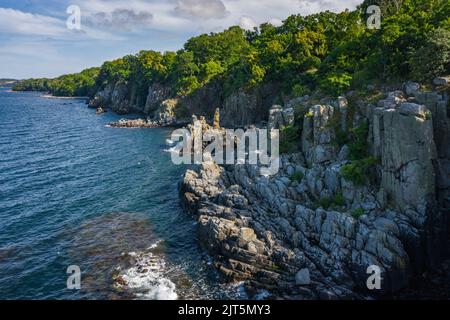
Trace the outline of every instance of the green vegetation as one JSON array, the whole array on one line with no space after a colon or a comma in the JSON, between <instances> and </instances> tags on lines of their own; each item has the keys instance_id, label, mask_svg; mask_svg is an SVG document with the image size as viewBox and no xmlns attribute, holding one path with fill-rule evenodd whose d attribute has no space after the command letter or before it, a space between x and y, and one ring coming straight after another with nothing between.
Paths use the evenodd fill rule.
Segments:
<instances>
[{"instance_id":1,"label":"green vegetation","mask_svg":"<svg viewBox=\"0 0 450 320\"><path fill-rule=\"evenodd\" d=\"M378 162L378 160L372 157L368 157L363 159L352 161L352 163L342 166L340 171L342 176L347 180L352 182L356 185L363 185L370 181L373 177L373 173L372 169L375 167Z\"/></svg>"},{"instance_id":2,"label":"green vegetation","mask_svg":"<svg viewBox=\"0 0 450 320\"><path fill-rule=\"evenodd\" d=\"M324 197L319 200L319 206L326 210L328 210L330 207L332 203L332 199L328 197Z\"/></svg>"},{"instance_id":3,"label":"green vegetation","mask_svg":"<svg viewBox=\"0 0 450 320\"><path fill-rule=\"evenodd\" d=\"M17 91L47 91L57 96L91 96L95 94L96 90L95 82L100 70L99 68L93 68L82 71L81 73L61 76L55 79L30 79L21 81L12 88Z\"/></svg>"},{"instance_id":4,"label":"green vegetation","mask_svg":"<svg viewBox=\"0 0 450 320\"><path fill-rule=\"evenodd\" d=\"M450 69L450 27L446 29L441 28L434 30L428 34L423 47L418 48L417 50L413 51L410 63L412 67L412 74L415 79L419 81L425 81L444 74Z\"/></svg>"},{"instance_id":5,"label":"green vegetation","mask_svg":"<svg viewBox=\"0 0 450 320\"><path fill-rule=\"evenodd\" d=\"M257 31L245 31L239 27L232 27L222 32L205 34L189 39L180 51L161 53L153 51L144 51L105 63L99 68L88 69L78 74L68 75L54 79L34 79L23 81L16 86L15 90L35 90L48 91L56 95L92 95L110 85L125 83L129 102L140 106L144 105L149 86L157 84L170 88L172 97L196 94L197 90L213 84L221 88L225 97L241 89L247 90L261 87L266 84L277 84L280 89L280 95L301 95L319 90L329 95L337 95L353 88L361 88L370 83L399 81L406 79L429 81L438 74L450 73L449 56L450 2L445 0L365 0L357 10L334 13L327 11L307 16L295 15L288 17L279 28L269 24L262 24ZM383 21L380 30L371 30L366 27L366 8L373 4L381 5ZM284 146L289 150L289 142ZM285 132L290 136L292 132Z\"/></svg>"},{"instance_id":6,"label":"green vegetation","mask_svg":"<svg viewBox=\"0 0 450 320\"><path fill-rule=\"evenodd\" d=\"M333 206L341 207L345 206L345 199L342 193L338 193L333 197L332 202L335 205Z\"/></svg>"},{"instance_id":7,"label":"green vegetation","mask_svg":"<svg viewBox=\"0 0 450 320\"><path fill-rule=\"evenodd\" d=\"M300 127L295 125L290 125L292 126L287 126L281 129L280 132L280 144L279 149L280 153L291 153L297 151L298 149L300 139L300 135L301 131Z\"/></svg>"},{"instance_id":8,"label":"green vegetation","mask_svg":"<svg viewBox=\"0 0 450 320\"><path fill-rule=\"evenodd\" d=\"M326 210L330 209L331 208L335 210L341 208L345 206L345 199L342 193L338 193L332 197L323 197L319 200L318 205L319 206Z\"/></svg>"},{"instance_id":9,"label":"green vegetation","mask_svg":"<svg viewBox=\"0 0 450 320\"><path fill-rule=\"evenodd\" d=\"M364 215L365 213L363 209L362 208L358 208L358 209L353 210L351 214L355 219L357 219Z\"/></svg>"},{"instance_id":10,"label":"green vegetation","mask_svg":"<svg viewBox=\"0 0 450 320\"><path fill-rule=\"evenodd\" d=\"M290 177L290 180L294 182L301 182L303 180L304 176L305 175L301 172L297 172L293 173Z\"/></svg>"},{"instance_id":11,"label":"green vegetation","mask_svg":"<svg viewBox=\"0 0 450 320\"><path fill-rule=\"evenodd\" d=\"M369 130L368 123L363 123L363 124L350 130L351 136L351 142L348 144L349 148L349 155L351 160L358 160L364 158L367 154L368 142L367 142Z\"/></svg>"}]
</instances>

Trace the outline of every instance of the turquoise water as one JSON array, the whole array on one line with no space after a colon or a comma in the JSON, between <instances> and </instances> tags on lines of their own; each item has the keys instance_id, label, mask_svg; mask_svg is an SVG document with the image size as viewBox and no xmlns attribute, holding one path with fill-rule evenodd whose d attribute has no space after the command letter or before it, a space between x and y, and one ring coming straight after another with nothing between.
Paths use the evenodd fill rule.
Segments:
<instances>
[{"instance_id":1,"label":"turquoise water","mask_svg":"<svg viewBox=\"0 0 450 320\"><path fill-rule=\"evenodd\" d=\"M39 93L15 93L0 88L0 299L117 299L230 298L239 297L239 288L223 285L205 256L196 245L194 220L182 211L178 200L177 184L186 167L172 165L165 141L170 133L168 129L119 129L106 127L108 122L118 120L119 116L109 113L98 116L81 101L42 98ZM81 268L81 290L67 290L67 267L75 264Z\"/></svg>"}]
</instances>

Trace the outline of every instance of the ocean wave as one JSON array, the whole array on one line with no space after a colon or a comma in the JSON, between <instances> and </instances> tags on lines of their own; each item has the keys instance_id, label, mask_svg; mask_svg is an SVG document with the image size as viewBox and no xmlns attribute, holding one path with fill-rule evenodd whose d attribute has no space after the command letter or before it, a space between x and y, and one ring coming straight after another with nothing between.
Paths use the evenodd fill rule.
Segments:
<instances>
[{"instance_id":1,"label":"ocean wave","mask_svg":"<svg viewBox=\"0 0 450 320\"><path fill-rule=\"evenodd\" d=\"M120 273L115 279L115 286L133 293L137 299L154 300L174 300L178 299L178 295L176 292L176 285L166 275L166 262L163 258L158 256L151 252L143 252L139 253L131 252L124 255L129 256L134 262L131 267ZM155 244L151 245L149 249L153 250L157 248L160 242L156 242Z\"/></svg>"}]
</instances>

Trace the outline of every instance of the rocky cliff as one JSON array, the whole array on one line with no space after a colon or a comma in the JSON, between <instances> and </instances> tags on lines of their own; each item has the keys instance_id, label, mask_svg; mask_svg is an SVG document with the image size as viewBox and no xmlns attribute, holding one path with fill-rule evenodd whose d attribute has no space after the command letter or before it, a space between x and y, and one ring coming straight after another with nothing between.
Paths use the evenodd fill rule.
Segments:
<instances>
[{"instance_id":1,"label":"rocky cliff","mask_svg":"<svg viewBox=\"0 0 450 320\"><path fill-rule=\"evenodd\" d=\"M293 122L292 111L301 112L301 137L297 142L299 152L282 156L280 173L272 177L260 176L257 166L245 165L221 167L211 163L187 171L180 186L181 197L186 206L197 218L199 242L214 256L217 268L231 281L245 280L250 293L257 288L267 289L277 297L292 298L354 298L394 293L408 286L413 278L437 267L445 255L450 209L450 124L448 82L438 84L432 91L422 91L417 83L406 83L402 89L376 95L377 99L363 99L351 93L336 100L305 97L291 101L286 108L276 106L270 110L269 127L277 128ZM382 272L381 290L369 291L366 284L369 266L378 266ZM344 132L353 136L351 141L342 138Z\"/></svg>"},{"instance_id":2,"label":"rocky cliff","mask_svg":"<svg viewBox=\"0 0 450 320\"><path fill-rule=\"evenodd\" d=\"M274 84L266 85L261 88L246 90L241 89L228 95L224 95L224 90L221 84L214 81L186 96L173 96L171 88L157 82L149 87L145 103L136 100L133 94L133 89L126 83L107 84L103 90L98 92L88 105L92 108L108 108L119 114L137 113L144 115L153 121L163 126L189 122L193 114L200 114L212 120L216 108L221 108L222 125L229 127L243 127L253 124L267 121L268 113L271 106L276 97L278 90L278 85Z\"/></svg>"}]
</instances>

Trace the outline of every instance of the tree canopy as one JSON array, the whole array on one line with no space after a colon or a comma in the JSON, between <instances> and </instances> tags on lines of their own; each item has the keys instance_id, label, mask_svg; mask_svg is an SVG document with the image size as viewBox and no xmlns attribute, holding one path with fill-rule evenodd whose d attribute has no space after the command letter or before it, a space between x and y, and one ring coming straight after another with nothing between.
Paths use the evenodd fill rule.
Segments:
<instances>
[{"instance_id":1,"label":"tree canopy","mask_svg":"<svg viewBox=\"0 0 450 320\"><path fill-rule=\"evenodd\" d=\"M23 81L16 85L15 90L45 90L57 95L91 95L108 85L123 83L129 87L130 101L143 105L150 86L156 83L170 87L173 96L189 95L213 81L221 85L226 95L241 89L248 89L268 83L278 83L285 94L302 94L315 90L320 90L333 95L340 94L352 87L356 87L374 82L411 80L430 81L436 75L450 73L449 62L450 2L446 0L365 0L356 10L337 13L327 11L307 16L297 15L290 16L278 27L266 23L252 31L246 31L236 26L217 33L205 34L189 39L179 52L168 52L144 51L105 63L99 68L88 69L78 74L68 75L53 79L32 79ZM381 9L381 29L369 29L366 25L367 15L366 10L371 5L378 5ZM423 70L430 67L431 71Z\"/></svg>"}]
</instances>

